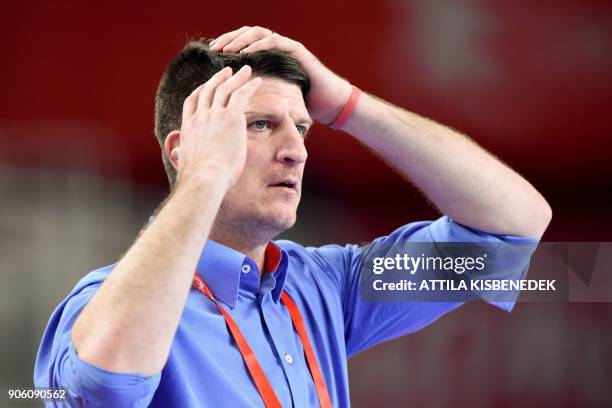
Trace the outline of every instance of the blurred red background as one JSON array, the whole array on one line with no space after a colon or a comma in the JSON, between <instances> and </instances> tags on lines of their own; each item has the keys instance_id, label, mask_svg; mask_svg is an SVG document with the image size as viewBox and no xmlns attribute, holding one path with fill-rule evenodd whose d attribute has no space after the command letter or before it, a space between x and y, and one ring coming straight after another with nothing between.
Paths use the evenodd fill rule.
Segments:
<instances>
[{"instance_id":1,"label":"blurred red background","mask_svg":"<svg viewBox=\"0 0 612 408\"><path fill-rule=\"evenodd\" d=\"M3 82L0 104L0 168L84 172L153 192L135 222L144 222L147 212L164 197L167 184L153 130L154 93L166 63L191 37L212 37L243 25L263 25L306 44L325 64L366 91L465 132L531 181L550 202L555 215L545 241L610 241L612 236L610 142L612 129L612 1L560 1L504 2L436 0L423 1L337 2L162 2L157 0L145 2L21 2L3 6L4 21L0 28L4 58L1 65ZM482 304L471 304L423 331L360 356L353 361L352 393L355 406L386 405L516 405L529 393L528 405L549 404L564 406L611 403L612 361L610 350L612 312L609 304L519 305L510 317ZM438 216L414 190L351 138L318 125L308 140L309 156L305 182L304 217L314 221L291 238L308 243L367 241L407 222ZM342 220L327 224L326 205ZM588 385L577 380L588 375ZM67 294L72 282L61 289Z\"/></svg>"}]
</instances>

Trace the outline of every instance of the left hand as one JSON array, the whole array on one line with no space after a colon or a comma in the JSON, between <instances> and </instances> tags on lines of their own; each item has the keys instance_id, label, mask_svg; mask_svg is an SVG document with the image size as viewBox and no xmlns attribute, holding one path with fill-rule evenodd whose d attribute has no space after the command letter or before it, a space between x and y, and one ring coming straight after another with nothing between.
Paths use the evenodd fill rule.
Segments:
<instances>
[{"instance_id":1,"label":"left hand","mask_svg":"<svg viewBox=\"0 0 612 408\"><path fill-rule=\"evenodd\" d=\"M295 58L304 69L310 80L310 90L305 102L311 116L315 120L324 124L330 124L337 116L349 99L352 89L351 84L347 81L334 73L326 67L309 51L301 43L280 35L269 29L257 26L253 27L246 26L237 30L226 33L215 39L210 46L211 51L228 53L243 52L251 53L256 51L273 49L285 52Z\"/></svg>"}]
</instances>

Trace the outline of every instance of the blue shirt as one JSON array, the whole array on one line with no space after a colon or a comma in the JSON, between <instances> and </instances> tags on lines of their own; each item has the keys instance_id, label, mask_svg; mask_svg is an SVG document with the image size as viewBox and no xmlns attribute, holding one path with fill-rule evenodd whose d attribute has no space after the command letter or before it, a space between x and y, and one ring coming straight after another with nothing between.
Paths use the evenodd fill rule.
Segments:
<instances>
[{"instance_id":1,"label":"blue shirt","mask_svg":"<svg viewBox=\"0 0 612 408\"><path fill-rule=\"evenodd\" d=\"M301 341L293 328L288 311L279 299L284 289L295 302L303 317L334 407L350 406L347 361L349 357L377 344L418 330L459 306L463 302L404 302L374 303L361 301L359 286L363 248L355 245L340 246L304 247L289 241L276 241L281 251L280 262L275 271L263 274L260 281L256 264L244 255L209 239L199 260L198 271L213 293L238 324L283 406L318 407L316 390L306 362ZM166 364L161 372L152 376L110 372L86 363L77 356L70 334L74 321L112 269L112 265L87 274L53 313L43 336L36 362L34 378L37 387L66 387L74 405L113 407L168 407L172 406L207 407L263 407L263 402L216 306L195 288L191 290ZM463 226L444 216L437 220L412 223L374 241L373 245L403 240L418 242L538 242L525 238L486 234ZM495 268L514 271L524 278L530 260L522 254L514 259L505 256ZM514 302L491 302L510 312Z\"/></svg>"}]
</instances>

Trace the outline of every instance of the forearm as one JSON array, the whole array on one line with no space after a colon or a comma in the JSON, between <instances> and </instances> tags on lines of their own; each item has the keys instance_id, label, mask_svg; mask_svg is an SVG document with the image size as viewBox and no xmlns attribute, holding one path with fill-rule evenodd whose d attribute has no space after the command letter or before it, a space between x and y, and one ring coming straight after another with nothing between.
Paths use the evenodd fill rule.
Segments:
<instances>
[{"instance_id":1,"label":"forearm","mask_svg":"<svg viewBox=\"0 0 612 408\"><path fill-rule=\"evenodd\" d=\"M159 372L165 363L188 295L196 265L225 192L224 186L212 181L178 189L161 210L153 223L149 225L117 265L77 319L72 329L72 339L80 358L93 365L110 371L135 373L149 375Z\"/></svg>"},{"instance_id":2,"label":"forearm","mask_svg":"<svg viewBox=\"0 0 612 408\"><path fill-rule=\"evenodd\" d=\"M534 237L541 237L550 220L551 210L546 201L533 186L518 174L466 137L433 121L396 107L364 93L361 97L352 115L342 128L368 146L413 182L444 213L456 221L470 227L492 233Z\"/></svg>"}]
</instances>

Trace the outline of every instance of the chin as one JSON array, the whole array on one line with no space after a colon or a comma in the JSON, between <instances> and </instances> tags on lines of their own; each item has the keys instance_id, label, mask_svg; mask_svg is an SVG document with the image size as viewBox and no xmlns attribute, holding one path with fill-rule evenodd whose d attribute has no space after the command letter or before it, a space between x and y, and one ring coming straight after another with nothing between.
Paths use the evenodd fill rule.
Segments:
<instances>
[{"instance_id":1,"label":"chin","mask_svg":"<svg viewBox=\"0 0 612 408\"><path fill-rule=\"evenodd\" d=\"M279 234L284 231L290 228L294 225L296 221L296 217L295 213L291 214L287 214L277 213L278 214L273 214L270 218L268 222L269 224L274 226L275 229L279 230Z\"/></svg>"},{"instance_id":2,"label":"chin","mask_svg":"<svg viewBox=\"0 0 612 408\"><path fill-rule=\"evenodd\" d=\"M277 235L290 228L295 224L296 220L296 212L294 208L290 210L285 208L276 208L266 212L265 216L262 217L261 222L262 224L266 224L272 231L277 231L276 235Z\"/></svg>"}]
</instances>

